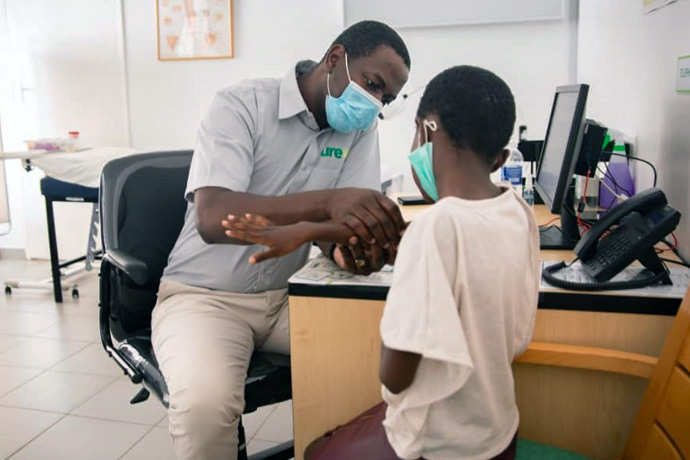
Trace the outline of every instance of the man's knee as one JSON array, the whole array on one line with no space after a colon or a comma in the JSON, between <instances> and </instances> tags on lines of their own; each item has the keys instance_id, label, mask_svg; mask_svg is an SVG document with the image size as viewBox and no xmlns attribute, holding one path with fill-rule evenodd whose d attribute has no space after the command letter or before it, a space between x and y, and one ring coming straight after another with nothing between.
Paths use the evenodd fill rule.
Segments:
<instances>
[{"instance_id":1,"label":"man's knee","mask_svg":"<svg viewBox=\"0 0 690 460\"><path fill-rule=\"evenodd\" d=\"M196 387L192 386L182 391L171 394L169 410L169 430L172 437L176 456L180 459L234 459L237 454L238 446L238 426L244 403L243 397L232 396L227 390L223 392L220 385L200 385Z\"/></svg>"},{"instance_id":2,"label":"man's knee","mask_svg":"<svg viewBox=\"0 0 690 460\"><path fill-rule=\"evenodd\" d=\"M222 424L232 421L241 415L244 408L244 386L240 391L231 389L236 385L222 383L221 379L216 380L209 378L208 380L196 379L196 381L170 394L170 413L188 420L192 423L198 423L205 424L205 421L214 420Z\"/></svg>"},{"instance_id":3,"label":"man's knee","mask_svg":"<svg viewBox=\"0 0 690 460\"><path fill-rule=\"evenodd\" d=\"M182 460L201 459L234 459L237 454L238 444L238 428L240 417L244 408L244 375L222 374L217 367L205 369L211 372L200 371L199 369L174 374L167 378L170 397L168 414L169 428L177 458Z\"/></svg>"}]
</instances>

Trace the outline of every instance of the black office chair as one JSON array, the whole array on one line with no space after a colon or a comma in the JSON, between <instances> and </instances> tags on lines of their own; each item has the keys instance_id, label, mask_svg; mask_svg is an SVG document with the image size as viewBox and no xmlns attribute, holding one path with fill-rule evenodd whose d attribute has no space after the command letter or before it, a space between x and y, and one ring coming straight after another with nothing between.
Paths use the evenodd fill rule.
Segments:
<instances>
[{"instance_id":1,"label":"black office chair","mask_svg":"<svg viewBox=\"0 0 690 460\"><path fill-rule=\"evenodd\" d=\"M103 169L100 188L100 213L104 255L100 271L100 333L103 346L110 357L114 359L135 384L142 384L143 388L130 402L134 404L148 399L150 392L154 393L166 408L169 404L167 386L158 366L151 342L151 313L155 305L160 279L170 253L183 225L187 204L183 197L193 151L177 151L134 155L110 161ZM289 356L256 352L252 358L245 387L246 413L253 412L259 407L291 399L291 381ZM287 460L294 456L293 440L253 455L250 460ZM238 459L247 460L245 433L240 419Z\"/></svg>"}]
</instances>

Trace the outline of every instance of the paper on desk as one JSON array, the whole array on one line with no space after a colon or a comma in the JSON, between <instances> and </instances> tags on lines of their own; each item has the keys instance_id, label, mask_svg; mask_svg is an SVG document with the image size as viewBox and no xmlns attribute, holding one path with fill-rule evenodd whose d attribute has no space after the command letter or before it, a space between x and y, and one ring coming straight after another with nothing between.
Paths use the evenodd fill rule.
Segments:
<instances>
[{"instance_id":1,"label":"paper on desk","mask_svg":"<svg viewBox=\"0 0 690 460\"><path fill-rule=\"evenodd\" d=\"M690 269L677 267L670 267L670 275L673 285L657 285L636 289L605 291L606 294L617 294L669 298L684 298L690 282ZM596 281L585 273L579 261L555 273L558 278L574 282L583 282L590 283ZM613 278L612 281L627 281L639 276L645 267L635 266L629 266ZM540 291L545 292L562 290L562 288L554 287L542 278L541 279ZM542 270L546 267L560 262L558 261L542 261Z\"/></svg>"},{"instance_id":2,"label":"paper on desk","mask_svg":"<svg viewBox=\"0 0 690 460\"><path fill-rule=\"evenodd\" d=\"M334 263L329 259L324 256L320 256L311 260L300 270L289 279L289 283L298 284L325 285L349 285L372 286L390 286L393 278L393 267L389 265L384 266L382 270L367 276L355 275L342 270Z\"/></svg>"}]
</instances>

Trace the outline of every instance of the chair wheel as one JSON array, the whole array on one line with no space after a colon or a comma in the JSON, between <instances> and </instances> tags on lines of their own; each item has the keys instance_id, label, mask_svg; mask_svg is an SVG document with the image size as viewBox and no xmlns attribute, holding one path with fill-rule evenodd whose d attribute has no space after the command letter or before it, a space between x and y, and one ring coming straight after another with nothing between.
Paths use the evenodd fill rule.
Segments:
<instances>
[{"instance_id":1,"label":"chair wheel","mask_svg":"<svg viewBox=\"0 0 690 460\"><path fill-rule=\"evenodd\" d=\"M12 293L12 288L9 286L5 286L5 294L7 295L11 295Z\"/></svg>"},{"instance_id":2,"label":"chair wheel","mask_svg":"<svg viewBox=\"0 0 690 460\"><path fill-rule=\"evenodd\" d=\"M73 288L71 292L72 298L76 298L75 299L79 298L79 293L78 289L74 288Z\"/></svg>"}]
</instances>

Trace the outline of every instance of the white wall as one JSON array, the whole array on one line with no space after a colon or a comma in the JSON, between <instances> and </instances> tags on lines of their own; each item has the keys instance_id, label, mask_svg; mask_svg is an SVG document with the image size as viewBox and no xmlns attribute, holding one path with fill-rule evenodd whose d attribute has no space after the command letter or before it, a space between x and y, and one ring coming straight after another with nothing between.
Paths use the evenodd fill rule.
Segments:
<instances>
[{"instance_id":1,"label":"white wall","mask_svg":"<svg viewBox=\"0 0 690 460\"><path fill-rule=\"evenodd\" d=\"M654 163L659 173L659 187L665 191L671 204L684 214L680 229L675 233L679 238L681 251L686 255L690 254L690 132L687 125L690 118L690 95L675 93L677 57L690 54L690 1L682 0L649 14L642 14L642 0L580 0L578 55L578 80L591 85L588 101L587 116L619 129L635 138L637 155ZM646 166L638 163L634 166L638 190L651 186L651 174Z\"/></svg>"}]
</instances>

